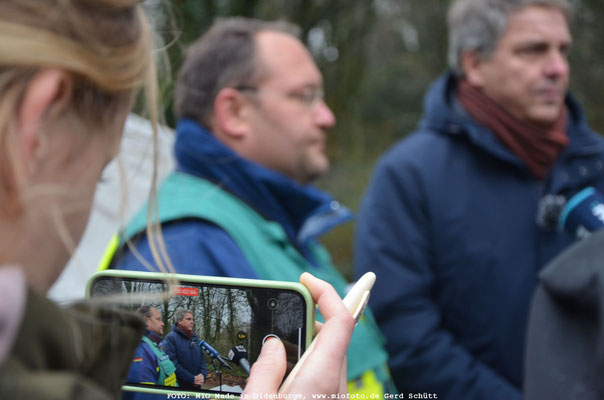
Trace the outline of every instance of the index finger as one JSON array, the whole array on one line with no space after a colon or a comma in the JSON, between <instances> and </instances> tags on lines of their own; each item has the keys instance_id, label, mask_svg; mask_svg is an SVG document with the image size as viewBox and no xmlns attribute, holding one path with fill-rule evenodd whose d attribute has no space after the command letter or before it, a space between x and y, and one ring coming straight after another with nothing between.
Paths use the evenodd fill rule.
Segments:
<instances>
[{"instance_id":1,"label":"index finger","mask_svg":"<svg viewBox=\"0 0 604 400\"><path fill-rule=\"evenodd\" d=\"M308 288L313 298L318 305L322 314L326 321L333 316L343 313L351 314L344 305L344 304L332 285L322 280L315 277L309 273L305 272L300 276L300 282Z\"/></svg>"}]
</instances>

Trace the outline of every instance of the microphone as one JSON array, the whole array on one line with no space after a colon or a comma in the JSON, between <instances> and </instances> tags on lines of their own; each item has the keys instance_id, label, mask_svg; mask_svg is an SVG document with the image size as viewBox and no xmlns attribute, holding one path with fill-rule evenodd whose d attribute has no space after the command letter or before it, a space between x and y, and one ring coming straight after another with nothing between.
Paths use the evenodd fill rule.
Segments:
<instances>
[{"instance_id":1,"label":"microphone","mask_svg":"<svg viewBox=\"0 0 604 400\"><path fill-rule=\"evenodd\" d=\"M250 364L248 360L248 352L243 345L238 345L233 347L232 347L228 354L228 359L234 363L238 363L245 371L249 377L250 369Z\"/></svg>"},{"instance_id":2,"label":"microphone","mask_svg":"<svg viewBox=\"0 0 604 400\"><path fill-rule=\"evenodd\" d=\"M226 362L225 358L221 356L217 350L215 349L208 343L204 340L201 340L199 344L199 345L211 358L219 360L221 364L222 364L226 367L232 370L232 367Z\"/></svg>"},{"instance_id":3,"label":"microphone","mask_svg":"<svg viewBox=\"0 0 604 400\"><path fill-rule=\"evenodd\" d=\"M604 195L592 187L587 187L577 193L567 201L560 214L558 221L558 229L573 233L579 240L589 236L593 232L603 228L604 226Z\"/></svg>"}]
</instances>

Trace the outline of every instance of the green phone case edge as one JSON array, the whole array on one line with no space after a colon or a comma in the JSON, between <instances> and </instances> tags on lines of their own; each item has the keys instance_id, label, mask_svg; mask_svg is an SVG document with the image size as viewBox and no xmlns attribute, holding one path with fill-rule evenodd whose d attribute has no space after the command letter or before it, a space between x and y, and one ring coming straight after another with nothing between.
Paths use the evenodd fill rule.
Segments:
<instances>
[{"instance_id":1,"label":"green phone case edge","mask_svg":"<svg viewBox=\"0 0 604 400\"><path fill-rule=\"evenodd\" d=\"M168 278L174 278L182 282L203 283L231 286L258 287L263 288L284 289L296 291L302 295L306 303L306 348L308 348L313 338L316 318L316 306L312 297L309 291L305 286L297 282L279 281L274 281L255 279L236 278L196 275L174 274L155 272L118 270L105 270L95 272L88 280L86 284L86 298L91 298L90 290L93 283L96 279L107 277L166 280ZM235 399L240 397L235 395L217 393L193 392L170 390L124 385L121 389L136 392L158 394L175 394L188 395L188 398L208 398Z\"/></svg>"}]
</instances>

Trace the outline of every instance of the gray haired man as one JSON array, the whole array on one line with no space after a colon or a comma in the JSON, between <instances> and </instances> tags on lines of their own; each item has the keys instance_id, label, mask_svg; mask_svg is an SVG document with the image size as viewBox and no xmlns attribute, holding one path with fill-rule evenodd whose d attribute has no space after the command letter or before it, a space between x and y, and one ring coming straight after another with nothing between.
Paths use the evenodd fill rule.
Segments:
<instances>
[{"instance_id":1,"label":"gray haired man","mask_svg":"<svg viewBox=\"0 0 604 400\"><path fill-rule=\"evenodd\" d=\"M567 92L569 73L567 55L572 39L569 31L570 5L563 0L456 0L448 11L450 70L433 84L426 96L424 118L417 132L397 144L380 160L362 206L357 233L355 264L360 275L369 267L379 276L370 303L387 342L391 369L399 391L432 394L448 400L520 399L523 383L523 354L529 304L541 267L576 239L569 233L556 231L544 221L536 222L541 199L559 195L569 197L588 185L604 191L604 141L589 129L578 104Z\"/></svg>"},{"instance_id":2,"label":"gray haired man","mask_svg":"<svg viewBox=\"0 0 604 400\"><path fill-rule=\"evenodd\" d=\"M204 382L207 375L207 368L204 354L199 345L200 340L194 331L194 318L193 314L190 310L182 309L178 309L175 313L175 324L164 340L163 345L165 351L173 362L176 368L176 376L179 386L189 389L199 389Z\"/></svg>"}]
</instances>

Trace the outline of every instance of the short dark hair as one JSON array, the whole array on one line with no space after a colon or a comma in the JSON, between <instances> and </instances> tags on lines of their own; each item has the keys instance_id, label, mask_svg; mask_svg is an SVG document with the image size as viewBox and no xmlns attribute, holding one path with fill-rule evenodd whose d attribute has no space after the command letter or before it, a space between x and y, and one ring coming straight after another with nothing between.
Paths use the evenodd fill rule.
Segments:
<instances>
[{"instance_id":1,"label":"short dark hair","mask_svg":"<svg viewBox=\"0 0 604 400\"><path fill-rule=\"evenodd\" d=\"M273 21L269 22L256 19L235 17L217 20L211 28L187 49L185 60L178 76L174 93L174 115L179 119L184 117L193 119L208 128L210 119L213 109L214 101L219 91L226 87L243 85L248 86L257 84L263 77L255 52L255 35L261 31L274 31L284 33L299 38L301 30L298 26L285 21Z\"/></svg>"}]
</instances>

